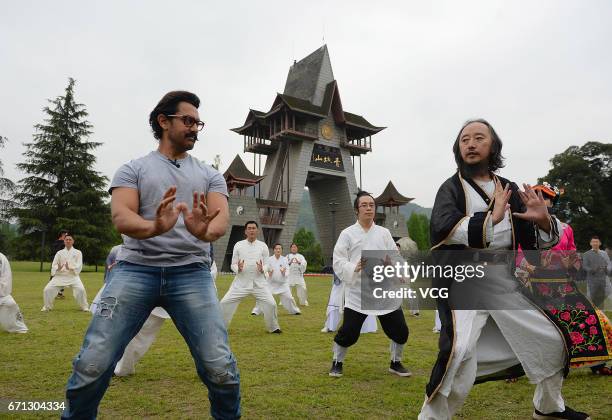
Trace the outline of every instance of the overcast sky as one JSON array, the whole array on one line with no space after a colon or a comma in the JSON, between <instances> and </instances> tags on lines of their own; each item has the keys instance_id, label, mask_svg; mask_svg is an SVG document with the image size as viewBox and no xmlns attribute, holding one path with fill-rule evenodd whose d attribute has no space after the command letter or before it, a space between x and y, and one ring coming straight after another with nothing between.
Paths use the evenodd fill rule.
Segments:
<instances>
[{"instance_id":1,"label":"overcast sky","mask_svg":"<svg viewBox=\"0 0 612 420\"><path fill-rule=\"evenodd\" d=\"M400 192L426 207L432 206L438 186L455 170L451 146L463 120L474 117L487 117L502 138L508 165L499 173L517 182L533 182L547 173L552 155L588 141L612 142L612 1L403 1L395 2L349 1L229 1L221 2L115 1L52 1L5 2L0 15L0 135L10 138L7 147L0 152L7 177L17 181L22 175L15 167L25 149L22 143L31 141L34 124L42 122L46 100L63 94L69 76L77 79L76 99L86 105L95 132L91 139L105 143L97 151L97 169L109 177L123 162L147 153L156 146L147 123L148 113L168 90L185 89L196 92L202 100L200 115L207 125L193 155L209 162L220 153L223 171L237 153L242 153L242 137L228 130L243 123L249 108L268 110L277 92L282 92L290 64L327 43L344 108L388 129L373 137L373 152L364 157L364 189L379 195L390 178Z\"/></svg>"}]
</instances>

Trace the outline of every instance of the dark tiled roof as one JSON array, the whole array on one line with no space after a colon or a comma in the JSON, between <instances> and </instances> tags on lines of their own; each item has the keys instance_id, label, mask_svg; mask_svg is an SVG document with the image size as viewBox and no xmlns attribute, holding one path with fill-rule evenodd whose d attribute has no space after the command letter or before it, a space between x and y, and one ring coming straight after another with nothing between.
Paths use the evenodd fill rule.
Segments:
<instances>
[{"instance_id":1,"label":"dark tiled roof","mask_svg":"<svg viewBox=\"0 0 612 420\"><path fill-rule=\"evenodd\" d=\"M225 171L224 176L227 181L230 177L237 180L249 181L255 183L260 181L265 177L261 176L257 176L250 171L238 154L235 158L232 162L227 170Z\"/></svg>"},{"instance_id":2,"label":"dark tiled roof","mask_svg":"<svg viewBox=\"0 0 612 420\"><path fill-rule=\"evenodd\" d=\"M382 130L386 127L379 127L375 126L370 123L363 117L359 115L353 114L348 112L344 112L344 116L346 120L346 124L366 129L375 131L377 132Z\"/></svg>"},{"instance_id":3,"label":"dark tiled roof","mask_svg":"<svg viewBox=\"0 0 612 420\"><path fill-rule=\"evenodd\" d=\"M327 114L322 113L322 109L308 101L300 98L294 97L284 94L277 94L287 105L291 109L296 111L300 111L308 113L317 115L318 116L325 117Z\"/></svg>"},{"instance_id":4,"label":"dark tiled roof","mask_svg":"<svg viewBox=\"0 0 612 420\"><path fill-rule=\"evenodd\" d=\"M415 198L409 198L404 196L399 193L390 180L385 189L381 195L375 198L376 205L392 205L397 206L401 205L406 204Z\"/></svg>"}]
</instances>

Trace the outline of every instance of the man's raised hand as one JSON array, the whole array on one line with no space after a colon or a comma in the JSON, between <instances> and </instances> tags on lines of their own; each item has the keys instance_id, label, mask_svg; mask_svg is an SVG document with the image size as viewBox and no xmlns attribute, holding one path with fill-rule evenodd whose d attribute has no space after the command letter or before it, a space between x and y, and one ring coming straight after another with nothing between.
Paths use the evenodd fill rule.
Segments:
<instances>
[{"instance_id":1,"label":"man's raised hand","mask_svg":"<svg viewBox=\"0 0 612 420\"><path fill-rule=\"evenodd\" d=\"M156 216L154 222L154 236L162 234L173 228L177 221L182 208L187 206L183 203L179 203L175 208L174 203L176 199L176 187L172 186L165 192L156 212Z\"/></svg>"},{"instance_id":2,"label":"man's raised hand","mask_svg":"<svg viewBox=\"0 0 612 420\"><path fill-rule=\"evenodd\" d=\"M496 182L494 195L495 199L492 214L492 221L493 225L495 225L502 221L504 217L506 212L510 207L508 203L511 196L512 192L509 188L509 183L502 189L501 184L502 183Z\"/></svg>"},{"instance_id":3,"label":"man's raised hand","mask_svg":"<svg viewBox=\"0 0 612 420\"><path fill-rule=\"evenodd\" d=\"M525 213L513 213L514 216L521 219L537 223L540 228L547 232L550 230L550 218L545 200L542 195L541 191L535 192L529 184L523 184L524 191L517 191L526 208Z\"/></svg>"},{"instance_id":4,"label":"man's raised hand","mask_svg":"<svg viewBox=\"0 0 612 420\"><path fill-rule=\"evenodd\" d=\"M210 214L206 205L206 197L204 193L193 192L193 205L190 212L186 205L183 209L183 217L186 229L194 236L203 241L211 242L213 238L209 237L208 232L208 228L211 221L220 213L220 208Z\"/></svg>"}]
</instances>

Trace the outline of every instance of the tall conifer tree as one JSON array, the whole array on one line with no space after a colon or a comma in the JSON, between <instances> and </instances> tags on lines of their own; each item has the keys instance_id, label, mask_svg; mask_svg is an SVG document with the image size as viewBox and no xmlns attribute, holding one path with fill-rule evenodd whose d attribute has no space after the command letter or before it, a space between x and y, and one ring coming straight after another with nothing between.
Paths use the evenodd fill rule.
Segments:
<instances>
[{"instance_id":1,"label":"tall conifer tree","mask_svg":"<svg viewBox=\"0 0 612 420\"><path fill-rule=\"evenodd\" d=\"M85 262L94 263L102 260L114 237L110 217L109 205L105 200L105 187L108 179L93 169L96 159L92 152L102 143L89 141L93 126L86 120L88 114L84 105L76 102L74 95L75 80L70 78L64 94L53 100L49 100L50 105L43 110L46 115L44 122L35 126L36 131L32 143L25 143L24 161L16 166L27 175L19 183L16 198L18 206L13 213L18 219L21 232L24 236L26 248L21 247L22 251L38 249L33 257L40 254L40 232L46 232L47 243L53 240L60 229L67 229L76 236L75 246L82 251ZM44 253L50 258L47 245Z\"/></svg>"}]
</instances>

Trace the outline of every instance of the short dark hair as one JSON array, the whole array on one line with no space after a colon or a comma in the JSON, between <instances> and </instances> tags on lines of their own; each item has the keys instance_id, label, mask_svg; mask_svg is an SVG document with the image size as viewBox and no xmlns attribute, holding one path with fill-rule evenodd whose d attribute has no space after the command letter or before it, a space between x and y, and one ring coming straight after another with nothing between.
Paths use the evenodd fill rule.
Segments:
<instances>
[{"instance_id":1,"label":"short dark hair","mask_svg":"<svg viewBox=\"0 0 612 420\"><path fill-rule=\"evenodd\" d=\"M295 246L299 248L300 247L296 244L298 243L292 242L290 246L290 248L295 245Z\"/></svg>"},{"instance_id":2,"label":"short dark hair","mask_svg":"<svg viewBox=\"0 0 612 420\"><path fill-rule=\"evenodd\" d=\"M283 248L282 244L278 243L275 243L273 247L274 250L276 247L277 246L281 246L279 247Z\"/></svg>"},{"instance_id":3,"label":"short dark hair","mask_svg":"<svg viewBox=\"0 0 612 420\"><path fill-rule=\"evenodd\" d=\"M63 229L58 232L58 238L63 235L65 234L69 234L69 231L65 229Z\"/></svg>"},{"instance_id":4,"label":"short dark hair","mask_svg":"<svg viewBox=\"0 0 612 420\"><path fill-rule=\"evenodd\" d=\"M356 195L353 206L355 211L358 211L359 201L360 198L365 196L369 196L370 197L375 201L374 197L369 192L361 190Z\"/></svg>"},{"instance_id":5,"label":"short dark hair","mask_svg":"<svg viewBox=\"0 0 612 420\"><path fill-rule=\"evenodd\" d=\"M158 115L172 115L176 113L179 102L186 102L197 108L199 107L200 101L197 95L187 91L171 91L164 95L150 114L149 117L149 123L153 131L154 137L159 140L162 138L163 130L158 121Z\"/></svg>"},{"instance_id":6,"label":"short dark hair","mask_svg":"<svg viewBox=\"0 0 612 420\"><path fill-rule=\"evenodd\" d=\"M454 157L458 168L462 175L466 175L464 169L466 165L461 155L459 145L461 134L465 127L473 123L480 123L486 125L489 129L492 141L491 152L488 161L488 168L490 172L495 172L504 166L504 158L501 153L503 144L500 138L492 126L487 120L480 118L476 119L472 119L465 122L457 135L453 148Z\"/></svg>"},{"instance_id":7,"label":"short dark hair","mask_svg":"<svg viewBox=\"0 0 612 420\"><path fill-rule=\"evenodd\" d=\"M250 221L247 221L244 225L245 230L249 224L255 224L257 228L258 227L259 227L258 223L257 222L253 220L248 220Z\"/></svg>"},{"instance_id":8,"label":"short dark hair","mask_svg":"<svg viewBox=\"0 0 612 420\"><path fill-rule=\"evenodd\" d=\"M591 240L595 239L600 240L599 236L597 235L593 235L591 238Z\"/></svg>"}]
</instances>

